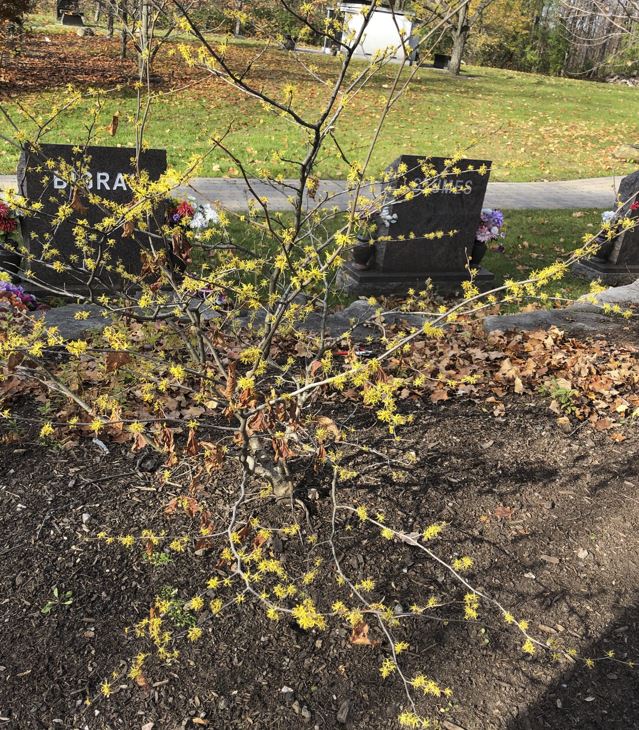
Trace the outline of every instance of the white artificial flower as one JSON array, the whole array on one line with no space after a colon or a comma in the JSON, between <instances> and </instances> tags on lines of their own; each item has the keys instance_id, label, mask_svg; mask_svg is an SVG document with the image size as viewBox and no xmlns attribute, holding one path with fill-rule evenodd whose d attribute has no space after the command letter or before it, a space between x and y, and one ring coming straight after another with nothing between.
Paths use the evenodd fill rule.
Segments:
<instances>
[{"instance_id":1,"label":"white artificial flower","mask_svg":"<svg viewBox=\"0 0 639 730\"><path fill-rule=\"evenodd\" d=\"M391 206L384 206L380 212L380 217L384 223L388 226L397 222L398 220L398 216L396 213L392 213Z\"/></svg>"},{"instance_id":2,"label":"white artificial flower","mask_svg":"<svg viewBox=\"0 0 639 730\"><path fill-rule=\"evenodd\" d=\"M219 222L219 216L216 210L208 203L197 205L194 215L192 217L190 224L190 228L196 230L200 230L216 224Z\"/></svg>"}]
</instances>

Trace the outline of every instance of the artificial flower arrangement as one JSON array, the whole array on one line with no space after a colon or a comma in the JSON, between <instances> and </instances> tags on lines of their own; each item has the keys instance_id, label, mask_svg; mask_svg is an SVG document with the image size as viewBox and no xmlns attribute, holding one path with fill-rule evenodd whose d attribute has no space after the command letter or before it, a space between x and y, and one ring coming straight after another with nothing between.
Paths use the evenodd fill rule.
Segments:
<instances>
[{"instance_id":1,"label":"artificial flower arrangement","mask_svg":"<svg viewBox=\"0 0 639 730\"><path fill-rule=\"evenodd\" d=\"M167 214L167 222L173 227L170 255L174 267L182 273L191 262L191 238L187 235L187 231L192 231L196 238L205 237L206 231L220 221L219 215L210 204L197 202L193 199L179 201L170 199Z\"/></svg>"},{"instance_id":2,"label":"artificial flower arrangement","mask_svg":"<svg viewBox=\"0 0 639 730\"><path fill-rule=\"evenodd\" d=\"M504 216L502 210L485 208L481 212L480 224L475 236L475 240L485 244L498 239L503 239L506 235L501 231L504 224ZM504 248L501 244L497 247L498 251L503 252Z\"/></svg>"},{"instance_id":3,"label":"artificial flower arrangement","mask_svg":"<svg viewBox=\"0 0 639 730\"><path fill-rule=\"evenodd\" d=\"M11 209L9 205L0 201L0 243L10 240L11 236L17 234L18 228L18 219L15 211Z\"/></svg>"},{"instance_id":4,"label":"artificial flower arrangement","mask_svg":"<svg viewBox=\"0 0 639 730\"><path fill-rule=\"evenodd\" d=\"M501 231L504 224L504 216L502 210L485 208L481 210L480 223L475 235L475 239L470 258L470 264L472 268L478 268L488 248L487 244L491 241L504 238L505 234ZM505 250L504 246L500 243L495 249L501 253Z\"/></svg>"},{"instance_id":5,"label":"artificial flower arrangement","mask_svg":"<svg viewBox=\"0 0 639 730\"><path fill-rule=\"evenodd\" d=\"M22 239L17 211L4 201L0 199L0 272L2 282L6 283L11 282L16 275L20 267L21 256L18 252Z\"/></svg>"},{"instance_id":6,"label":"artificial flower arrangement","mask_svg":"<svg viewBox=\"0 0 639 730\"><path fill-rule=\"evenodd\" d=\"M169 221L174 225L178 225L196 231L201 231L217 224L220 220L218 213L209 203L199 203L193 199L180 201L171 201L172 205L169 211Z\"/></svg>"},{"instance_id":7,"label":"artificial flower arrangement","mask_svg":"<svg viewBox=\"0 0 639 730\"><path fill-rule=\"evenodd\" d=\"M39 308L35 296L26 292L23 287L12 283L9 276L6 272L0 272L0 312L23 311L33 311Z\"/></svg>"},{"instance_id":8,"label":"artificial flower arrangement","mask_svg":"<svg viewBox=\"0 0 639 730\"><path fill-rule=\"evenodd\" d=\"M214 207L208 203L200 203L192 199L180 201L173 201L168 213L169 224L194 231L197 238L204 232L220 223L220 217ZM190 295L211 301L215 306L223 307L228 304L227 296L212 284L202 286L197 292L193 291ZM190 263L190 246L186 239L185 231L173 236L173 254L179 258L185 265Z\"/></svg>"},{"instance_id":9,"label":"artificial flower arrangement","mask_svg":"<svg viewBox=\"0 0 639 730\"><path fill-rule=\"evenodd\" d=\"M616 236L622 231L622 220L624 216L622 212L623 208L618 210L604 211L601 216L602 224L602 230L597 237L596 240L599 245L598 251L594 254L594 258L603 261L607 260L614 248ZM639 209L639 201L635 201L627 207L628 213L636 213Z\"/></svg>"}]
</instances>

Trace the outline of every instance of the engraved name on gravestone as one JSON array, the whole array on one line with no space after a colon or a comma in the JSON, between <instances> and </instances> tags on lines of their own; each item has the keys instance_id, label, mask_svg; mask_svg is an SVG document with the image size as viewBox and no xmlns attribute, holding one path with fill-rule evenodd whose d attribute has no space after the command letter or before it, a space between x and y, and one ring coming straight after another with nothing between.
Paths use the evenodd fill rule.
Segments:
<instances>
[{"instance_id":1,"label":"engraved name on gravestone","mask_svg":"<svg viewBox=\"0 0 639 730\"><path fill-rule=\"evenodd\" d=\"M383 187L385 206L377 221L378 239L375 245L373 265L366 271L359 271L351 264L345 267L344 274L354 280L354 285L344 282L355 293L367 294L401 292L422 284L428 277L441 289L455 290L469 277L467 265L473 251L491 167L491 161L463 159L452 165L445 158L402 155L388 169L390 181ZM481 268L476 283L485 286L495 280L491 273Z\"/></svg>"},{"instance_id":2,"label":"engraved name on gravestone","mask_svg":"<svg viewBox=\"0 0 639 730\"><path fill-rule=\"evenodd\" d=\"M141 270L140 244L132 237L122 237L122 228L107 237L113 241L107 245L104 235L92 228L109 214L109 204L127 204L134 198L126 178L135 172L135 149L129 148L99 147L75 148L69 145L43 144L36 149L26 149L21 156L17 172L19 192L30 201L38 201L43 205L38 215L25 217L22 226L24 242L29 253L38 258L52 246L60 252L58 258L63 264L83 270L76 275L66 271L58 272L46 265L32 262L30 266L33 279L57 288L82 290L90 275L90 268L85 266L85 255L78 247L72 230L82 218L88 222L86 241L91 250L89 258L102 262L98 267L98 288L121 286L122 280L115 271L121 265L129 274L138 275ZM140 154L140 170L145 171L151 181L158 180L167 168L166 150L146 150ZM86 188L87 194L81 193L71 215L61 223L55 224L54 220L61 205L73 203L75 188ZM73 185L73 174L58 170L66 164L65 170L82 171L82 185ZM85 199L89 193L98 196L100 201L97 205Z\"/></svg>"}]
</instances>

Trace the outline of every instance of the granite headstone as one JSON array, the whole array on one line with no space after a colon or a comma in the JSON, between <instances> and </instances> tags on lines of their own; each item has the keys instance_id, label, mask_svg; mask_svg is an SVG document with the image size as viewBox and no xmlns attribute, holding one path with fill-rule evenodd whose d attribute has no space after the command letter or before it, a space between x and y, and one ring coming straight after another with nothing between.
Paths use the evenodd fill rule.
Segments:
<instances>
[{"instance_id":1,"label":"granite headstone","mask_svg":"<svg viewBox=\"0 0 639 730\"><path fill-rule=\"evenodd\" d=\"M618 192L618 199L622 206L617 216L621 218L631 218L634 222L634 227L621 231L613 240L603 247L605 253L586 260L580 261L573 265L573 272L579 276L590 280L599 279L605 283L614 286L630 284L639 278L639 170L622 179Z\"/></svg>"},{"instance_id":2,"label":"granite headstone","mask_svg":"<svg viewBox=\"0 0 639 730\"><path fill-rule=\"evenodd\" d=\"M90 247L90 258L98 262L99 277L105 287L119 287L122 280L115 270L121 266L128 274L137 275L141 270L140 244L133 236L124 238L122 228L106 237L96 230L95 225L109 215L109 206L129 203L133 197L128 177L135 173L135 150L131 148L97 147L78 148L67 145L43 144L36 149L29 148L22 153L17 172L19 192L30 201L39 201L43 206L38 215L24 217L22 231L25 246L32 259L30 266L33 278L52 287L79 290L83 288L82 280L65 272L56 272L51 267L32 261L42 257L42 253L52 246L59 251L59 259L65 264L81 268L86 253L80 250L72 231L80 220L87 221L84 226L87 233L84 245ZM138 168L147 174L150 181L158 180L167 168L166 151L153 149L141 152ZM61 223L55 223L55 217L62 204L73 204L72 214ZM81 185L73 185L74 175L84 181ZM96 196L93 201L87 199Z\"/></svg>"},{"instance_id":3,"label":"granite headstone","mask_svg":"<svg viewBox=\"0 0 639 730\"><path fill-rule=\"evenodd\" d=\"M377 218L377 240L374 246L374 260L367 270L359 270L352 262L343 268L341 278L344 285L354 294L402 293L411 288L421 287L428 278L439 288L448 291L459 290L462 281L469 279L468 265L472 256L490 171L491 161L463 159L454 163L444 158L402 155L386 170L389 180L383 191L383 204ZM484 288L494 282L494 275L481 268L475 281Z\"/></svg>"}]
</instances>

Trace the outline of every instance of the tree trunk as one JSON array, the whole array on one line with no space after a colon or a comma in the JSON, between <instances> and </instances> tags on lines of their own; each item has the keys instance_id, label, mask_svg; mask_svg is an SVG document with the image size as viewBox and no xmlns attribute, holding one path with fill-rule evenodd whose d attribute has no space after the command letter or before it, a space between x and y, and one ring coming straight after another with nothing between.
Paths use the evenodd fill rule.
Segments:
<instances>
[{"instance_id":1,"label":"tree trunk","mask_svg":"<svg viewBox=\"0 0 639 730\"><path fill-rule=\"evenodd\" d=\"M114 8L112 3L109 3L107 14L107 37L112 38L114 34Z\"/></svg>"},{"instance_id":2,"label":"tree trunk","mask_svg":"<svg viewBox=\"0 0 639 730\"><path fill-rule=\"evenodd\" d=\"M236 37L240 36L241 32L241 19L238 17L236 20L235 25L234 34Z\"/></svg>"},{"instance_id":3,"label":"tree trunk","mask_svg":"<svg viewBox=\"0 0 639 730\"><path fill-rule=\"evenodd\" d=\"M127 0L121 0L120 7L120 11L122 27L121 32L120 55L121 60L126 59L127 53L127 45L128 37L127 33L128 11Z\"/></svg>"},{"instance_id":4,"label":"tree trunk","mask_svg":"<svg viewBox=\"0 0 639 730\"><path fill-rule=\"evenodd\" d=\"M464 51L470 28L467 22L467 14L468 16L467 4L460 9L457 26L454 32L453 39L453 46L449 68L450 73L454 75L459 75Z\"/></svg>"},{"instance_id":5,"label":"tree trunk","mask_svg":"<svg viewBox=\"0 0 639 730\"><path fill-rule=\"evenodd\" d=\"M139 74L140 80L144 80L146 59L149 51L149 28L150 4L149 0L141 0L140 11L140 16L141 20L140 24L139 41L140 50L139 61Z\"/></svg>"},{"instance_id":6,"label":"tree trunk","mask_svg":"<svg viewBox=\"0 0 639 730\"><path fill-rule=\"evenodd\" d=\"M98 22L99 24L102 7L102 3L101 0L97 0L95 10L94 21L97 25Z\"/></svg>"}]
</instances>

